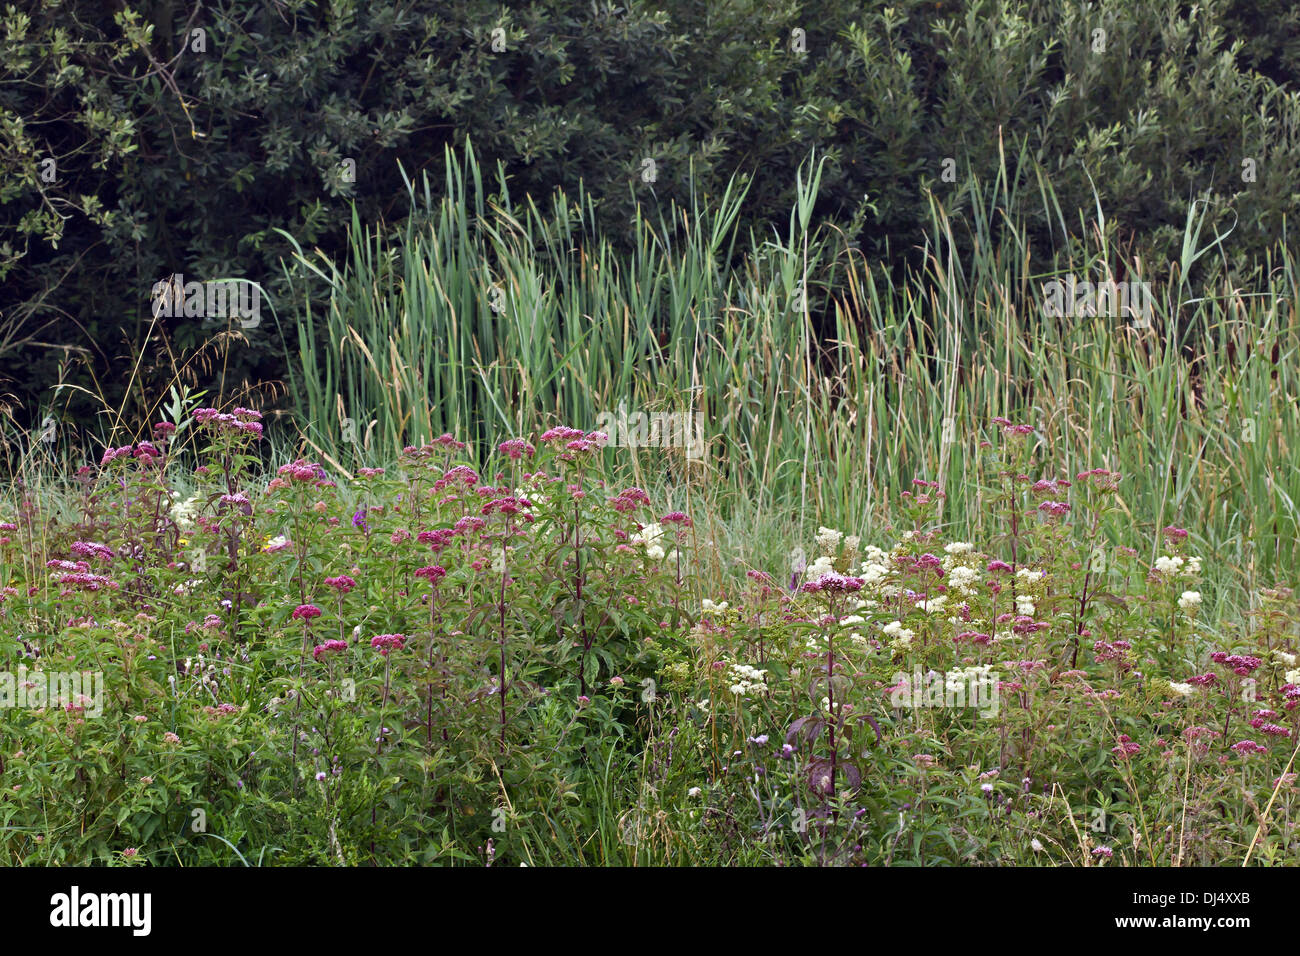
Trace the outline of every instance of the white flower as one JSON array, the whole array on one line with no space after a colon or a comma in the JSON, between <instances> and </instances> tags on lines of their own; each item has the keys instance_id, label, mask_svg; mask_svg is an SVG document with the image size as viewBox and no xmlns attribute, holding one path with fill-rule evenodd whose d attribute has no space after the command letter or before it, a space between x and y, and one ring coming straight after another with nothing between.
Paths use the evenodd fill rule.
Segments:
<instances>
[{"instance_id":1,"label":"white flower","mask_svg":"<svg viewBox=\"0 0 1300 956\"><path fill-rule=\"evenodd\" d=\"M646 549L646 555L650 560L659 561L665 559L665 552L663 548L658 545L651 544Z\"/></svg>"},{"instance_id":2,"label":"white flower","mask_svg":"<svg viewBox=\"0 0 1300 956\"><path fill-rule=\"evenodd\" d=\"M190 531L194 526L193 516L201 499L199 495L189 497L185 501L174 504L170 510L170 515L172 519L182 531Z\"/></svg>"},{"instance_id":3,"label":"white flower","mask_svg":"<svg viewBox=\"0 0 1300 956\"><path fill-rule=\"evenodd\" d=\"M1034 601L1030 597L1023 595L1016 596L1016 609L1018 615L1032 617L1036 612L1036 606Z\"/></svg>"},{"instance_id":4,"label":"white flower","mask_svg":"<svg viewBox=\"0 0 1300 956\"><path fill-rule=\"evenodd\" d=\"M954 588L964 594L971 594L974 589L974 584L980 575L975 569L963 566L958 566L951 569L948 574L948 582L950 587Z\"/></svg>"},{"instance_id":5,"label":"white flower","mask_svg":"<svg viewBox=\"0 0 1300 956\"><path fill-rule=\"evenodd\" d=\"M1044 846L1039 839L1033 838L1030 843L1031 849L1035 852L1041 852L1044 850Z\"/></svg>"},{"instance_id":6,"label":"white flower","mask_svg":"<svg viewBox=\"0 0 1300 956\"><path fill-rule=\"evenodd\" d=\"M701 601L701 607L702 613L711 614L719 614L727 610L729 606L728 602L724 601L716 603L706 598Z\"/></svg>"},{"instance_id":7,"label":"white flower","mask_svg":"<svg viewBox=\"0 0 1300 956\"><path fill-rule=\"evenodd\" d=\"M816 542L823 555L834 555L838 550L843 537L842 532L826 527L819 527L816 538Z\"/></svg>"},{"instance_id":8,"label":"white flower","mask_svg":"<svg viewBox=\"0 0 1300 956\"><path fill-rule=\"evenodd\" d=\"M944 551L950 555L958 555L969 554L973 549L973 544L966 542L954 542L945 546Z\"/></svg>"},{"instance_id":9,"label":"white flower","mask_svg":"<svg viewBox=\"0 0 1300 956\"><path fill-rule=\"evenodd\" d=\"M767 690L766 679L767 670L760 670L744 664L731 664L730 669L730 675L733 682L728 689L732 694L743 697L747 697L753 692L762 692Z\"/></svg>"},{"instance_id":10,"label":"white flower","mask_svg":"<svg viewBox=\"0 0 1300 956\"><path fill-rule=\"evenodd\" d=\"M1189 696L1192 692L1194 688L1190 683L1169 682L1170 688L1177 694L1184 697Z\"/></svg>"},{"instance_id":11,"label":"white flower","mask_svg":"<svg viewBox=\"0 0 1300 956\"><path fill-rule=\"evenodd\" d=\"M822 556L816 559L808 568L808 579L814 581L826 574L835 571L833 561L830 557Z\"/></svg>"},{"instance_id":12,"label":"white flower","mask_svg":"<svg viewBox=\"0 0 1300 956\"><path fill-rule=\"evenodd\" d=\"M1275 650L1274 653L1280 661L1281 660L1286 666L1294 666L1298 660L1296 655L1279 650Z\"/></svg>"},{"instance_id":13,"label":"white flower","mask_svg":"<svg viewBox=\"0 0 1300 956\"><path fill-rule=\"evenodd\" d=\"M1284 678L1286 683L1300 685L1300 668L1299 668L1285 672Z\"/></svg>"},{"instance_id":14,"label":"white flower","mask_svg":"<svg viewBox=\"0 0 1300 956\"><path fill-rule=\"evenodd\" d=\"M863 564L858 576L862 578L866 586L872 586L877 584L886 578L889 573L888 567L885 564L869 561Z\"/></svg>"},{"instance_id":15,"label":"white flower","mask_svg":"<svg viewBox=\"0 0 1300 956\"><path fill-rule=\"evenodd\" d=\"M698 798L702 792L702 788L698 787L693 787L688 790L688 797L693 798Z\"/></svg>"},{"instance_id":16,"label":"white flower","mask_svg":"<svg viewBox=\"0 0 1300 956\"><path fill-rule=\"evenodd\" d=\"M1195 577L1200 575L1201 571L1201 558L1196 556L1192 556L1187 559L1187 567L1184 573L1185 577Z\"/></svg>"},{"instance_id":17,"label":"white flower","mask_svg":"<svg viewBox=\"0 0 1300 956\"><path fill-rule=\"evenodd\" d=\"M1155 568L1159 573L1171 575L1176 573L1184 564L1184 560L1180 557L1161 556L1156 559Z\"/></svg>"},{"instance_id":18,"label":"white flower","mask_svg":"<svg viewBox=\"0 0 1300 956\"><path fill-rule=\"evenodd\" d=\"M946 595L935 595L937 596L928 597L923 604L923 609L928 613L937 613L943 608L947 601Z\"/></svg>"},{"instance_id":19,"label":"white flower","mask_svg":"<svg viewBox=\"0 0 1300 956\"><path fill-rule=\"evenodd\" d=\"M1199 591L1183 591L1178 601L1179 607L1186 611L1190 611L1198 607L1202 604L1202 597Z\"/></svg>"},{"instance_id":20,"label":"white flower","mask_svg":"<svg viewBox=\"0 0 1300 956\"><path fill-rule=\"evenodd\" d=\"M898 648L905 649L909 647L915 635L913 631L904 627L901 622L896 620L884 626L881 631L891 639L891 646Z\"/></svg>"},{"instance_id":21,"label":"white flower","mask_svg":"<svg viewBox=\"0 0 1300 956\"><path fill-rule=\"evenodd\" d=\"M865 549L864 562L864 568L868 563L881 565L887 568L889 555L881 549L873 545L867 545Z\"/></svg>"}]
</instances>

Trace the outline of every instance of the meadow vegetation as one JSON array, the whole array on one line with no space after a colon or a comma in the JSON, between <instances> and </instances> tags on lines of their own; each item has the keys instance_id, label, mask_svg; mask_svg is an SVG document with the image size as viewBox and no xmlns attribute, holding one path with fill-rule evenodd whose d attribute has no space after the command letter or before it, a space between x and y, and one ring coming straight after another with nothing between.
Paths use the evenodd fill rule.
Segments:
<instances>
[{"instance_id":1,"label":"meadow vegetation","mask_svg":"<svg viewBox=\"0 0 1300 956\"><path fill-rule=\"evenodd\" d=\"M770 236L737 230L743 187L635 226L636 248L624 255L602 240L583 197L515 203L503 181L491 192L471 154L449 158L441 194L408 180L412 215L397 232L355 219L346 260L297 249L302 298L278 302L274 320L298 333L279 421L240 395L172 387L143 423L106 409L96 454L9 429L5 447L13 477L0 514L0 611L10 683L0 693L0 860L6 863L305 864L1269 864L1294 860L1300 680L1296 641L1297 274L1286 246L1248 275L1218 255L1228 237L1189 215L1180 259L1153 268L1128 258L1100 209L1085 236L1047 254L1021 240L1007 196L1032 184L1057 218L1049 179L1023 154L967 198L974 215L954 219L936 199L922 268L893 276L812 216L821 167L804 164L787 226ZM1044 314L1042 285L1067 274L1092 282L1143 278L1156 293L1152 316ZM701 446L622 426L639 413L700 416ZM57 697L50 680L75 673L101 673L103 693Z\"/></svg>"}]
</instances>

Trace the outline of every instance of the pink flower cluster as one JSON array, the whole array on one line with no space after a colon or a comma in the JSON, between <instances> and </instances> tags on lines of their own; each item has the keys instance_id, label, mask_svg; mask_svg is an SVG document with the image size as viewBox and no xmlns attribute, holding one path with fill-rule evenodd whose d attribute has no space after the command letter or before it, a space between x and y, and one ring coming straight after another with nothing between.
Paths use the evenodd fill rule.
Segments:
<instances>
[{"instance_id":1,"label":"pink flower cluster","mask_svg":"<svg viewBox=\"0 0 1300 956\"><path fill-rule=\"evenodd\" d=\"M1224 652L1216 652L1211 655L1211 660L1221 665L1230 668L1237 676L1248 676L1262 664L1262 660L1256 657L1244 655L1229 655Z\"/></svg>"},{"instance_id":2,"label":"pink flower cluster","mask_svg":"<svg viewBox=\"0 0 1300 956\"><path fill-rule=\"evenodd\" d=\"M609 500L609 504L620 513L630 513L640 506L647 506L651 503L647 493L638 487L631 487L624 490Z\"/></svg>"},{"instance_id":3,"label":"pink flower cluster","mask_svg":"<svg viewBox=\"0 0 1300 956\"><path fill-rule=\"evenodd\" d=\"M343 652L347 649L348 645L345 640L334 639L313 647L313 658L318 661L324 655Z\"/></svg>"},{"instance_id":4,"label":"pink flower cluster","mask_svg":"<svg viewBox=\"0 0 1300 956\"><path fill-rule=\"evenodd\" d=\"M818 593L822 592L839 593L849 593L858 591L863 587L865 582L862 578L846 576L833 571L822 574L817 580L804 583L800 590L806 593Z\"/></svg>"},{"instance_id":5,"label":"pink flower cluster","mask_svg":"<svg viewBox=\"0 0 1300 956\"><path fill-rule=\"evenodd\" d=\"M84 557L100 558L106 560L112 560L115 555L113 550L102 544L93 542L75 541L71 547L72 554Z\"/></svg>"},{"instance_id":6,"label":"pink flower cluster","mask_svg":"<svg viewBox=\"0 0 1300 956\"><path fill-rule=\"evenodd\" d=\"M214 408L202 408L195 411L194 418L197 424L209 426L217 430L250 434L260 439L263 434L262 415L259 411L236 406L230 413L222 413Z\"/></svg>"},{"instance_id":7,"label":"pink flower cluster","mask_svg":"<svg viewBox=\"0 0 1300 956\"><path fill-rule=\"evenodd\" d=\"M1118 739L1117 746L1112 748L1112 752L1116 754L1121 760L1126 760L1140 751L1141 747L1126 734L1121 734Z\"/></svg>"},{"instance_id":8,"label":"pink flower cluster","mask_svg":"<svg viewBox=\"0 0 1300 956\"><path fill-rule=\"evenodd\" d=\"M370 644L372 648L378 649L383 656L388 656L392 650L401 650L405 648L406 636L402 634L382 634L372 638Z\"/></svg>"},{"instance_id":9,"label":"pink flower cluster","mask_svg":"<svg viewBox=\"0 0 1300 956\"><path fill-rule=\"evenodd\" d=\"M145 465L150 465L162 457L162 453L152 442L144 441L135 446L128 445L115 448L111 447L105 450L100 462L102 467L117 459L133 457Z\"/></svg>"}]
</instances>

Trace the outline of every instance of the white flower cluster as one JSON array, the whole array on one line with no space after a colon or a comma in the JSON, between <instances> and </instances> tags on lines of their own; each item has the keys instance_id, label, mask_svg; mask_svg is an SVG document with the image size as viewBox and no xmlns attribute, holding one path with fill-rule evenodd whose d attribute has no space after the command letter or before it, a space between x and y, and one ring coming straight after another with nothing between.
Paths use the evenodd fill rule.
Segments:
<instances>
[{"instance_id":1,"label":"white flower cluster","mask_svg":"<svg viewBox=\"0 0 1300 956\"><path fill-rule=\"evenodd\" d=\"M848 638L854 645L863 648L867 647L868 643L865 637L856 629L858 626L866 624L866 620L860 615L854 614L841 618L838 625L848 630Z\"/></svg>"},{"instance_id":2,"label":"white flower cluster","mask_svg":"<svg viewBox=\"0 0 1300 956\"><path fill-rule=\"evenodd\" d=\"M823 526L819 528L815 538L816 544L820 555L814 566L821 565L824 558L829 560L830 570L834 570L833 565L840 555L842 545L845 568L856 560L861 537L853 535L846 536L843 532Z\"/></svg>"},{"instance_id":3,"label":"white flower cluster","mask_svg":"<svg viewBox=\"0 0 1300 956\"><path fill-rule=\"evenodd\" d=\"M1197 591L1189 591L1183 591L1178 601L1178 606L1185 611L1192 612L1202 604L1202 595Z\"/></svg>"},{"instance_id":4,"label":"white flower cluster","mask_svg":"<svg viewBox=\"0 0 1300 956\"><path fill-rule=\"evenodd\" d=\"M908 649L915 635L913 631L903 626L901 622L897 620L883 626L882 631L890 640L890 646L896 649Z\"/></svg>"},{"instance_id":5,"label":"white flower cluster","mask_svg":"<svg viewBox=\"0 0 1300 956\"><path fill-rule=\"evenodd\" d=\"M701 601L701 609L703 614L720 614L724 612L728 609L729 605L727 601L716 602L706 598Z\"/></svg>"},{"instance_id":6,"label":"white flower cluster","mask_svg":"<svg viewBox=\"0 0 1300 956\"><path fill-rule=\"evenodd\" d=\"M652 523L647 525L639 532L631 536L629 540L634 545L642 545L645 549L646 557L652 561L676 561L677 550L666 553L664 548L659 542L665 531L659 523Z\"/></svg>"},{"instance_id":7,"label":"white flower cluster","mask_svg":"<svg viewBox=\"0 0 1300 956\"><path fill-rule=\"evenodd\" d=\"M831 557L823 555L816 558L812 564L807 567L807 578L811 581L815 581L824 575L835 571L834 562Z\"/></svg>"},{"instance_id":8,"label":"white flower cluster","mask_svg":"<svg viewBox=\"0 0 1300 956\"><path fill-rule=\"evenodd\" d=\"M947 602L947 595L929 595L922 603L918 605L924 611L931 614L939 613L945 606Z\"/></svg>"},{"instance_id":9,"label":"white flower cluster","mask_svg":"<svg viewBox=\"0 0 1300 956\"><path fill-rule=\"evenodd\" d=\"M182 532L190 532L194 527L193 517L202 498L195 494L184 501L173 504L169 512L171 519Z\"/></svg>"},{"instance_id":10,"label":"white flower cluster","mask_svg":"<svg viewBox=\"0 0 1300 956\"><path fill-rule=\"evenodd\" d=\"M1188 578L1195 578L1200 575L1202 558L1195 556L1191 556L1185 560L1178 556L1158 556L1155 562L1155 568L1160 574L1171 577L1180 576Z\"/></svg>"},{"instance_id":11,"label":"white flower cluster","mask_svg":"<svg viewBox=\"0 0 1300 956\"><path fill-rule=\"evenodd\" d=\"M1023 616L1032 617L1037 613L1035 594L1042 590L1047 575L1046 571L1022 568L1016 570L1017 583L1016 604L1016 614Z\"/></svg>"},{"instance_id":12,"label":"white flower cluster","mask_svg":"<svg viewBox=\"0 0 1300 956\"><path fill-rule=\"evenodd\" d=\"M976 569L963 565L958 565L949 570L947 576L948 586L964 596L972 596L975 592L975 587L979 577L979 573Z\"/></svg>"},{"instance_id":13,"label":"white flower cluster","mask_svg":"<svg viewBox=\"0 0 1300 956\"><path fill-rule=\"evenodd\" d=\"M844 536L842 532L824 526L819 528L815 539L821 555L831 555L837 552Z\"/></svg>"},{"instance_id":14,"label":"white flower cluster","mask_svg":"<svg viewBox=\"0 0 1300 956\"><path fill-rule=\"evenodd\" d=\"M1300 685L1300 667L1286 672L1284 678L1286 683Z\"/></svg>"},{"instance_id":15,"label":"white flower cluster","mask_svg":"<svg viewBox=\"0 0 1300 956\"><path fill-rule=\"evenodd\" d=\"M767 691L766 676L767 671L754 668L750 665L740 664L732 664L730 668L730 675L733 682L729 689L732 694L743 697L747 697L755 693L761 693Z\"/></svg>"},{"instance_id":16,"label":"white flower cluster","mask_svg":"<svg viewBox=\"0 0 1300 956\"><path fill-rule=\"evenodd\" d=\"M981 664L948 671L945 675L946 690L953 694L963 691L967 688L975 685L989 682L993 664Z\"/></svg>"},{"instance_id":17,"label":"white flower cluster","mask_svg":"<svg viewBox=\"0 0 1300 956\"><path fill-rule=\"evenodd\" d=\"M1169 682L1169 685L1173 692L1182 697L1187 697L1193 692L1194 687L1191 683Z\"/></svg>"}]
</instances>

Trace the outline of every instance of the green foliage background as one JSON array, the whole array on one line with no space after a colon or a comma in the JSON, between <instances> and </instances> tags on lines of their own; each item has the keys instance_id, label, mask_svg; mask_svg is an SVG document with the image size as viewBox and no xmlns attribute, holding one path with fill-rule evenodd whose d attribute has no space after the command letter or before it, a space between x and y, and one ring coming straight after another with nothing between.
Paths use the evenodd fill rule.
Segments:
<instances>
[{"instance_id":1,"label":"green foliage background","mask_svg":"<svg viewBox=\"0 0 1300 956\"><path fill-rule=\"evenodd\" d=\"M275 303L286 288L287 230L305 247L340 253L354 204L361 221L394 221L407 212L399 163L414 176L441 167L445 147L471 140L485 170L503 163L514 196L587 191L612 242L629 242L637 203L655 215L720 196L733 175L750 179L742 222L762 234L786 229L798 165L814 149L827 159L816 216L840 224L869 257L902 264L924 238L930 189L960 218L964 183L994 180L1006 154L1027 153L1049 176L1061 212L1049 215L1037 190L1020 191L1005 220L1028 222L1027 247L1046 253L1071 243L1098 206L1119 231L1118 241L1157 270L1176 253L1191 202L1209 199L1207 235L1234 228L1222 254L1244 271L1285 236L1300 148L1300 100L1288 86L1300 58L1300 14L1286 2L1019 2L1012 0L857 2L494 2L243 0L103 4L95 0L42 0L3 8L0 30L0 385L32 421L60 381L100 394L115 408L152 400L182 366L187 384L224 389L284 380L294 314L263 322L219 363L203 347L219 330L193 318L150 323L149 292L155 282L176 271L191 279L243 277L263 284ZM97 403L72 389L59 394L57 415L86 421ZM344 159L356 161L355 184L339 174ZM1242 181L1245 158L1256 160L1256 181ZM41 180L41 162L56 161L54 182ZM644 160L654 160L656 181L643 181ZM795 29L804 31L805 54L793 50Z\"/></svg>"}]
</instances>

